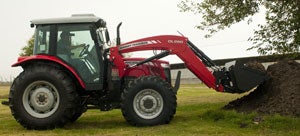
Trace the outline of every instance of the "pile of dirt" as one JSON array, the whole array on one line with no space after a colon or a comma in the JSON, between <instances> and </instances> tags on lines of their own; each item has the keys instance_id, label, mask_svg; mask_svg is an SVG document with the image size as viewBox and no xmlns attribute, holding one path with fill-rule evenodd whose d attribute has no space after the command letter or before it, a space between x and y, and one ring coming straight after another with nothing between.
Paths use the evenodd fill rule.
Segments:
<instances>
[{"instance_id":1,"label":"pile of dirt","mask_svg":"<svg viewBox=\"0 0 300 136\"><path fill-rule=\"evenodd\" d=\"M300 117L300 64L294 61L284 60L272 65L268 67L267 72L270 76L270 79L259 86L253 91L247 95L243 97L236 100L232 101L223 108L228 109L234 109L240 112L256 112L266 114L276 114L293 116Z\"/></svg>"}]
</instances>

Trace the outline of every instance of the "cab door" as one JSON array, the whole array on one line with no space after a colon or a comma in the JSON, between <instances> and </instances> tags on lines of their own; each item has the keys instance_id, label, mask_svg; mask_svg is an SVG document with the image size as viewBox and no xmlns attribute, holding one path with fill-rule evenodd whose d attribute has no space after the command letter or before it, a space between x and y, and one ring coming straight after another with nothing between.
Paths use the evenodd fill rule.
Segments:
<instances>
[{"instance_id":1,"label":"cab door","mask_svg":"<svg viewBox=\"0 0 300 136\"><path fill-rule=\"evenodd\" d=\"M85 82L87 90L99 90L103 88L103 79L101 74L101 70L102 60L101 49L98 42L97 38L92 38L96 36L93 36L95 30L92 24L64 24L60 25L57 25L57 35L56 54L59 58L63 60L70 65L77 71L84 82Z\"/></svg>"}]
</instances>

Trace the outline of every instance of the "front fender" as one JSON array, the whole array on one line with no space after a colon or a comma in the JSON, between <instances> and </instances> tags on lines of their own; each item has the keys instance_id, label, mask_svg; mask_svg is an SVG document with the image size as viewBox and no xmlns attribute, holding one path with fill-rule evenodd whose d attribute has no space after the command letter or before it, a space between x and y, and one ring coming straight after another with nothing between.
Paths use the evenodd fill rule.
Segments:
<instances>
[{"instance_id":1,"label":"front fender","mask_svg":"<svg viewBox=\"0 0 300 136\"><path fill-rule=\"evenodd\" d=\"M65 68L72 73L78 82L81 86L81 87L85 89L86 87L85 83L83 81L74 68L70 66L60 59L54 56L42 55L35 55L33 56L19 57L18 60L18 62L13 64L12 67L22 66L30 62L42 60L45 61L53 62Z\"/></svg>"}]
</instances>

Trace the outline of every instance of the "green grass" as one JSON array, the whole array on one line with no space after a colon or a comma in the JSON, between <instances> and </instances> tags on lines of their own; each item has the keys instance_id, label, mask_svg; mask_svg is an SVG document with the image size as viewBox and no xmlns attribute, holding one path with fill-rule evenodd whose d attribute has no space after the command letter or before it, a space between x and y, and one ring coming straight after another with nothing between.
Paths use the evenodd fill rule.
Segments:
<instances>
[{"instance_id":1,"label":"green grass","mask_svg":"<svg viewBox=\"0 0 300 136\"><path fill-rule=\"evenodd\" d=\"M218 93L201 85L182 85L178 93L178 106L176 115L170 124L150 127L135 127L128 125L123 118L120 110L114 110L106 112L102 112L98 110L89 110L74 123L68 124L63 128L44 131L26 130L16 122L12 116L8 107L6 106L0 105L0 135L106 135L113 136L126 135L130 136L134 135L138 136L143 135L180 135L231 135L296 135L300 135L300 118L284 117L278 115L268 116L257 115L256 113L246 114L233 111L225 111L221 109L225 104L232 100L242 96L242 95ZM8 95L3 92L8 93L8 87L0 87L0 95L3 96ZM263 118L263 121L257 124L252 121L256 117Z\"/></svg>"},{"instance_id":2,"label":"green grass","mask_svg":"<svg viewBox=\"0 0 300 136\"><path fill-rule=\"evenodd\" d=\"M4 86L0 85L0 99L7 99L8 97L9 90L9 86Z\"/></svg>"}]
</instances>

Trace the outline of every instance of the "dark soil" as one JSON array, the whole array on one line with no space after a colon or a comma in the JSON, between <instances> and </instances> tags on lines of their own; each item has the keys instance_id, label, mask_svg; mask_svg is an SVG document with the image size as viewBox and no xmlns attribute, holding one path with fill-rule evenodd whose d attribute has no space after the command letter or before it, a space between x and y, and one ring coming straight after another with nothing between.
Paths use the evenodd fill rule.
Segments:
<instances>
[{"instance_id":1,"label":"dark soil","mask_svg":"<svg viewBox=\"0 0 300 136\"><path fill-rule=\"evenodd\" d=\"M270 76L270 79L257 87L254 91L243 97L233 101L232 101L223 108L228 109L234 109L240 112L256 112L266 114L276 114L293 116L300 117L300 64L294 61L284 60L272 65L268 67L267 72Z\"/></svg>"},{"instance_id":2,"label":"dark soil","mask_svg":"<svg viewBox=\"0 0 300 136\"><path fill-rule=\"evenodd\" d=\"M259 71L266 72L265 67L260 63L256 61L253 61L249 62L245 64L246 66L247 67L248 67L259 70Z\"/></svg>"}]
</instances>

